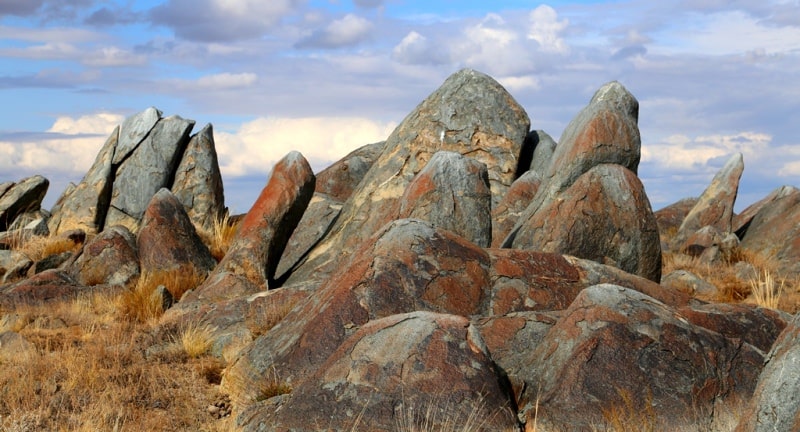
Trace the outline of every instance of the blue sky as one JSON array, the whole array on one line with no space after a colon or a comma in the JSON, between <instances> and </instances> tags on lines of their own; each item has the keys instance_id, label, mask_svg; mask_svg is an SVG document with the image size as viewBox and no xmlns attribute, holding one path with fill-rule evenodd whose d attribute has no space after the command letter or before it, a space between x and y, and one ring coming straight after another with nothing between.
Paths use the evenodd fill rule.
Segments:
<instances>
[{"instance_id":1,"label":"blue sky","mask_svg":"<svg viewBox=\"0 0 800 432\"><path fill-rule=\"evenodd\" d=\"M644 1L533 1L273 0L1 0L0 5L0 151L0 183L41 173L52 181L45 205L50 207L70 181L80 181L111 129L125 117L151 106L197 121L196 130L213 123L229 208L245 213L266 181L273 164L290 150L300 150L318 170L360 145L384 139L415 106L456 70L468 66L493 76L510 91L530 115L533 129L542 129L558 140L564 128L603 83L617 79L639 99L643 157L639 172L655 210L684 197L700 195L718 168L735 152L744 153L745 167L737 206L739 210L783 184L800 186L800 6L797 1L724 1L718 0Z\"/></svg>"}]
</instances>

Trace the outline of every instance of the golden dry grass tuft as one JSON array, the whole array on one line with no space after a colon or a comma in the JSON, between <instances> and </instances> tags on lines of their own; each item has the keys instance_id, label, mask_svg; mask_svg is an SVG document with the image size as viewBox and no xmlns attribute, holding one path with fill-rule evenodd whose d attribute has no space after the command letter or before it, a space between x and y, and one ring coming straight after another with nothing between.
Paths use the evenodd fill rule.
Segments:
<instances>
[{"instance_id":1,"label":"golden dry grass tuft","mask_svg":"<svg viewBox=\"0 0 800 432\"><path fill-rule=\"evenodd\" d=\"M227 213L223 217L215 220L213 225L209 230L202 227L195 227L201 239L205 243L213 257L219 262L224 257L233 241L238 231L239 225L238 221L235 224Z\"/></svg>"},{"instance_id":2,"label":"golden dry grass tuft","mask_svg":"<svg viewBox=\"0 0 800 432\"><path fill-rule=\"evenodd\" d=\"M192 323L182 329L178 338L181 346L186 354L192 358L198 358L208 353L213 343L213 336L215 329L211 327Z\"/></svg>"},{"instance_id":3,"label":"golden dry grass tuft","mask_svg":"<svg viewBox=\"0 0 800 432\"><path fill-rule=\"evenodd\" d=\"M82 243L76 243L68 238L53 236L35 236L25 240L21 240L15 244L14 249L28 257L32 261L36 262L47 257L65 252L78 252L82 246Z\"/></svg>"},{"instance_id":4,"label":"golden dry grass tuft","mask_svg":"<svg viewBox=\"0 0 800 432\"><path fill-rule=\"evenodd\" d=\"M162 270L146 272L138 279L136 286L124 292L117 300L117 309L122 317L141 323L150 322L160 317L164 311L159 297L154 295L155 290L160 286L164 286L175 299L179 299L185 292L198 286L204 281L207 275L200 272L191 267L182 269Z\"/></svg>"},{"instance_id":5,"label":"golden dry grass tuft","mask_svg":"<svg viewBox=\"0 0 800 432\"><path fill-rule=\"evenodd\" d=\"M770 271L765 269L758 276L750 280L750 285L754 302L760 306L775 309L779 307L780 300L786 285L786 278L778 280Z\"/></svg>"},{"instance_id":6,"label":"golden dry grass tuft","mask_svg":"<svg viewBox=\"0 0 800 432\"><path fill-rule=\"evenodd\" d=\"M14 329L31 344L28 349L3 357L0 369L0 388L4 389L0 402L0 430L95 431L187 430L216 431L228 430L229 422L212 418L206 411L206 406L218 397L217 384L223 367L218 360L201 355L197 357L183 356L152 358L147 356L148 348L165 342L157 338L148 325L117 318L114 302L120 294L96 293L74 300L40 306L23 306L7 311L1 321L6 328Z\"/></svg>"}]
</instances>

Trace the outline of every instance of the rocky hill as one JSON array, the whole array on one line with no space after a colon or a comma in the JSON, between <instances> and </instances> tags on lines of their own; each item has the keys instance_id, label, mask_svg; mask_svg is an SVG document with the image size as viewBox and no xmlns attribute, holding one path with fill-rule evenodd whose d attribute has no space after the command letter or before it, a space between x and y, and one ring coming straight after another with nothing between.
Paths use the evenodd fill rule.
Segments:
<instances>
[{"instance_id":1,"label":"rocky hill","mask_svg":"<svg viewBox=\"0 0 800 432\"><path fill-rule=\"evenodd\" d=\"M732 212L744 164L741 155L733 155L702 195L654 212L637 173L641 148L637 99L618 82L606 83L568 125L557 143L543 131L531 129L526 111L494 79L471 69L453 74L401 122L385 142L367 145L315 175L301 153L289 153L278 164L247 215L227 215L211 124L192 135L194 122L150 108L129 118L112 133L83 180L67 189L50 212L40 208L49 182L39 176L0 185L0 307L5 319L25 305L70 301L88 292L133 292L152 274L168 272L198 276L190 287L163 284L146 292L161 308L145 352L162 353L175 329L208 328L209 353L223 364L218 388L228 402L210 407L209 414L230 415L230 427L246 431L359 430L595 430L621 422L651 430L797 430L800 426L798 328L793 294L800 269L800 189L782 187L737 215ZM37 236L70 242L74 249L32 257L18 246ZM224 252L214 253L205 234L221 224L237 230ZM23 334L18 325L0 338Z\"/></svg>"}]
</instances>

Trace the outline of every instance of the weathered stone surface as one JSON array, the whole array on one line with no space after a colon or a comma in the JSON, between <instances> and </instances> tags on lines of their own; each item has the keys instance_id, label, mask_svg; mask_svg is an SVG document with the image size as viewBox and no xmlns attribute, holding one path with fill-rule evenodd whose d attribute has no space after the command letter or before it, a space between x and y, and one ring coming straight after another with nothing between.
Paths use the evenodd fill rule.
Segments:
<instances>
[{"instance_id":1,"label":"weathered stone surface","mask_svg":"<svg viewBox=\"0 0 800 432\"><path fill-rule=\"evenodd\" d=\"M171 116L158 121L152 129L127 158L120 162L117 156L124 150L122 142L118 143L114 161L121 164L117 169L111 195L110 207L104 223L111 225L119 223L126 224L139 222L150 200L159 189L171 187L175 171L189 139L189 135L194 125L194 120L186 120L178 116ZM122 137L125 133L125 123L120 131Z\"/></svg>"},{"instance_id":2,"label":"weathered stone surface","mask_svg":"<svg viewBox=\"0 0 800 432\"><path fill-rule=\"evenodd\" d=\"M744 169L743 157L741 153L737 153L730 158L719 172L715 175L710 184L699 198L697 203L687 215L678 230L672 245L680 247L690 235L705 226L712 226L716 228L722 233L732 232L733 209L738 191L739 181Z\"/></svg>"},{"instance_id":3,"label":"weathered stone surface","mask_svg":"<svg viewBox=\"0 0 800 432\"><path fill-rule=\"evenodd\" d=\"M52 209L52 216L48 223L50 231L55 234L74 229L80 229L93 235L105 229L105 219L110 203L113 183L112 174L112 160L119 138L120 128L116 127L98 153L92 166L78 185L67 189Z\"/></svg>"},{"instance_id":4,"label":"weathered stone surface","mask_svg":"<svg viewBox=\"0 0 800 432\"><path fill-rule=\"evenodd\" d=\"M561 316L562 312L549 312L527 311L525 312L514 312L504 315L476 319L474 323L482 336L495 362L507 377L512 388L515 399L519 397L524 389L525 383L524 378L520 372L527 369L527 363L531 354Z\"/></svg>"},{"instance_id":5,"label":"weathered stone surface","mask_svg":"<svg viewBox=\"0 0 800 432\"><path fill-rule=\"evenodd\" d=\"M744 237L749 226L756 214L769 204L778 199L797 193L798 189L792 186L781 186L771 192L765 197L749 206L739 214L734 215L733 219L732 230L740 238Z\"/></svg>"},{"instance_id":6,"label":"weathered stone surface","mask_svg":"<svg viewBox=\"0 0 800 432\"><path fill-rule=\"evenodd\" d=\"M491 195L487 170L484 164L455 152L441 151L434 154L428 163L411 181L399 201L398 219L410 218L428 221L434 226L451 231L482 247L488 247L491 242Z\"/></svg>"},{"instance_id":7,"label":"weathered stone surface","mask_svg":"<svg viewBox=\"0 0 800 432\"><path fill-rule=\"evenodd\" d=\"M800 190L794 189L777 198L764 206L756 215L751 222L741 243L741 247L759 254L764 257L770 257L780 264L780 270L786 273L800 274Z\"/></svg>"},{"instance_id":8,"label":"weathered stone surface","mask_svg":"<svg viewBox=\"0 0 800 432\"><path fill-rule=\"evenodd\" d=\"M81 284L86 286L103 285L126 285L141 274L135 236L126 228L122 226L111 226L85 244L82 253L68 269L69 273Z\"/></svg>"},{"instance_id":9,"label":"weathered stone surface","mask_svg":"<svg viewBox=\"0 0 800 432\"><path fill-rule=\"evenodd\" d=\"M708 248L716 246L720 246L723 234L715 226L707 225L687 236L686 240L680 246L680 252L694 257L698 257Z\"/></svg>"},{"instance_id":10,"label":"weathered stone surface","mask_svg":"<svg viewBox=\"0 0 800 432\"><path fill-rule=\"evenodd\" d=\"M6 286L0 290L0 306L11 307L21 304L36 304L59 300L66 300L74 298L81 292L85 292L88 288L82 285L65 271L52 269L39 273L19 282Z\"/></svg>"},{"instance_id":11,"label":"weathered stone surface","mask_svg":"<svg viewBox=\"0 0 800 432\"><path fill-rule=\"evenodd\" d=\"M396 216L396 204L413 178L427 163L435 153L442 150L458 152L486 164L493 199L499 200L514 180L521 148L531 122L523 109L504 88L491 78L474 70L464 69L450 76L443 84L404 119L387 140L383 151L345 205L330 234L312 252L302 266L288 281L293 282L327 275L346 260L347 256L369 237Z\"/></svg>"},{"instance_id":12,"label":"weathered stone surface","mask_svg":"<svg viewBox=\"0 0 800 432\"><path fill-rule=\"evenodd\" d=\"M746 399L752 394L755 379L763 363L763 354L751 345L738 339L731 339L688 322L673 310L659 301L635 291L612 285L597 285L583 291L529 357L526 370L520 372L528 384L519 401L520 415L531 423L535 417L539 427L575 430L586 429L603 421L603 412L616 408L652 412L655 417L657 430L682 429L695 424L706 424L712 420L704 417L720 404Z\"/></svg>"},{"instance_id":13,"label":"weathered stone surface","mask_svg":"<svg viewBox=\"0 0 800 432\"><path fill-rule=\"evenodd\" d=\"M287 242L276 271L276 279L285 280L290 272L327 233L340 213L342 206L341 202L326 194L315 192L312 197L299 223Z\"/></svg>"},{"instance_id":14,"label":"weathered stone surface","mask_svg":"<svg viewBox=\"0 0 800 432\"><path fill-rule=\"evenodd\" d=\"M529 170L537 173L541 176L548 172L557 145L553 138L545 132L541 130L534 130L527 136L534 141L535 145Z\"/></svg>"},{"instance_id":15,"label":"weathered stone surface","mask_svg":"<svg viewBox=\"0 0 800 432\"><path fill-rule=\"evenodd\" d=\"M45 178L39 175L35 175L21 180L9 188L0 198L0 232L5 231L10 227L19 216L25 213L33 211L37 211L41 208L41 204L49 186L49 181Z\"/></svg>"},{"instance_id":16,"label":"weathered stone surface","mask_svg":"<svg viewBox=\"0 0 800 432\"><path fill-rule=\"evenodd\" d=\"M277 163L273 169L270 179L253 206L241 222L239 229L226 255L215 268L214 273L230 273L245 279L258 288L254 293L274 285L275 272L284 249L292 233L298 224L313 195L315 177L306 159L298 152L291 152ZM193 298L208 301L233 298L232 293L226 291L223 286L214 285L215 278L210 278L194 292Z\"/></svg>"},{"instance_id":17,"label":"weathered stone surface","mask_svg":"<svg viewBox=\"0 0 800 432\"><path fill-rule=\"evenodd\" d=\"M783 331L766 357L767 361L758 379L758 383L749 405L744 411L740 422L736 429L737 432L795 431L800 430L800 314L796 314Z\"/></svg>"},{"instance_id":18,"label":"weathered stone surface","mask_svg":"<svg viewBox=\"0 0 800 432\"><path fill-rule=\"evenodd\" d=\"M144 274L149 272L153 273L177 271L188 274L206 275L217 265L216 261L198 235L183 206L173 194L167 189L163 188L156 193L151 200L143 216L140 229L137 238L137 242L141 271Z\"/></svg>"},{"instance_id":19,"label":"weathered stone surface","mask_svg":"<svg viewBox=\"0 0 800 432\"><path fill-rule=\"evenodd\" d=\"M383 150L386 141L367 145L355 150L333 164L316 174L316 181L315 192L327 195L338 201L343 202L347 200L372 166Z\"/></svg>"},{"instance_id":20,"label":"weathered stone surface","mask_svg":"<svg viewBox=\"0 0 800 432\"><path fill-rule=\"evenodd\" d=\"M175 172L175 179L170 189L177 199L183 204L190 219L196 226L208 230L213 229L214 223L224 217L225 209L223 184L218 162L213 133L212 124L208 124L190 139Z\"/></svg>"},{"instance_id":21,"label":"weathered stone surface","mask_svg":"<svg viewBox=\"0 0 800 432\"><path fill-rule=\"evenodd\" d=\"M707 304L687 306L677 309L678 313L693 324L709 329L732 339L740 339L767 353L792 317L786 313L771 309L747 304L712 303Z\"/></svg>"},{"instance_id":22,"label":"weathered stone surface","mask_svg":"<svg viewBox=\"0 0 800 432\"><path fill-rule=\"evenodd\" d=\"M153 107L150 107L143 111L125 119L120 128L119 135L119 144L114 151L112 160L114 165L118 165L128 157L149 134L157 123L161 118L162 112Z\"/></svg>"},{"instance_id":23,"label":"weathered stone surface","mask_svg":"<svg viewBox=\"0 0 800 432\"><path fill-rule=\"evenodd\" d=\"M692 296L707 300L715 298L718 294L717 288L712 284L704 280L692 272L685 270L675 270L662 277L661 284L665 287L674 289Z\"/></svg>"},{"instance_id":24,"label":"weathered stone surface","mask_svg":"<svg viewBox=\"0 0 800 432\"><path fill-rule=\"evenodd\" d=\"M513 403L507 391L501 384L487 348L476 329L463 317L425 312L414 312L389 317L367 323L338 349L314 376L295 388L277 411L269 407L250 409L237 419L244 431L279 430L303 430L310 427L319 427L332 431L366 430L383 431L456 428L460 430L473 423L472 431L515 430L518 426L511 407Z\"/></svg>"},{"instance_id":25,"label":"weathered stone surface","mask_svg":"<svg viewBox=\"0 0 800 432\"><path fill-rule=\"evenodd\" d=\"M20 252L9 250L0 250L0 284L5 284L19 279L25 276L30 268L33 264L33 261L26 255Z\"/></svg>"},{"instance_id":26,"label":"weathered stone surface","mask_svg":"<svg viewBox=\"0 0 800 432\"><path fill-rule=\"evenodd\" d=\"M577 179L572 186L560 193L557 199L546 204L525 221L519 221L512 247L571 255L615 266L625 271L659 282L661 274L661 251L656 222L642 184L633 172L619 165L603 164L596 166Z\"/></svg>"},{"instance_id":27,"label":"weathered stone surface","mask_svg":"<svg viewBox=\"0 0 800 432\"><path fill-rule=\"evenodd\" d=\"M516 180L514 182L504 196L492 211L492 247L500 247L503 241L508 235L537 192L541 183L541 176L537 171L529 170Z\"/></svg>"},{"instance_id":28,"label":"weathered stone surface","mask_svg":"<svg viewBox=\"0 0 800 432\"><path fill-rule=\"evenodd\" d=\"M662 249L667 249L663 246L669 246L678 229L686 216L697 203L699 198L685 198L654 212L662 242Z\"/></svg>"},{"instance_id":29,"label":"weathered stone surface","mask_svg":"<svg viewBox=\"0 0 800 432\"><path fill-rule=\"evenodd\" d=\"M448 231L434 228L428 223L417 220L398 220L384 226L354 254L349 264L340 266L307 302L299 305L272 330L255 340L229 368L221 384L235 403L243 404L255 397L255 387L265 379L265 373L272 369L281 371L281 378L294 385L312 374L357 327L372 319L419 310L469 316L480 312L486 300L485 292L489 284L489 257L481 248Z\"/></svg>"},{"instance_id":30,"label":"weathered stone surface","mask_svg":"<svg viewBox=\"0 0 800 432\"><path fill-rule=\"evenodd\" d=\"M517 230L540 209L547 206L580 177L594 167L601 164L616 164L624 167L636 174L640 158L641 141L638 128L638 100L616 81L605 85L597 91L590 102L567 126L554 152L548 170L542 174L542 184L534 199L520 218L518 223L503 243L503 247L513 247Z\"/></svg>"},{"instance_id":31,"label":"weathered stone surface","mask_svg":"<svg viewBox=\"0 0 800 432\"><path fill-rule=\"evenodd\" d=\"M36 355L36 349L35 345L27 340L19 334L13 331L3 331L0 335L0 360L14 360L18 361L28 356L32 356Z\"/></svg>"}]
</instances>

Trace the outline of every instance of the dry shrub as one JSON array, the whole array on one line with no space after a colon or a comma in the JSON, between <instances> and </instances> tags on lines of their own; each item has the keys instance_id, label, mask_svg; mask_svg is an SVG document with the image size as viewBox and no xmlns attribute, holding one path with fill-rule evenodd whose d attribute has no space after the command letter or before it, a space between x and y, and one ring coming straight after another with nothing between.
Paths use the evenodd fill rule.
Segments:
<instances>
[{"instance_id":1,"label":"dry shrub","mask_svg":"<svg viewBox=\"0 0 800 432\"><path fill-rule=\"evenodd\" d=\"M159 286L164 286L175 299L179 299L185 292L198 286L205 280L206 274L199 272L193 267L167 270L148 271L141 275L135 287L124 292L118 299L118 309L121 315L137 322L143 323L152 321L160 317L163 313L161 299L153 294Z\"/></svg>"},{"instance_id":2,"label":"dry shrub","mask_svg":"<svg viewBox=\"0 0 800 432\"><path fill-rule=\"evenodd\" d=\"M486 406L485 397L479 394L477 400L471 400L454 403L447 397L443 395L436 397L432 397L428 401L418 404L403 402L398 412L396 430L404 432L467 432L487 430L488 425L496 416L502 414L502 409L484 417Z\"/></svg>"},{"instance_id":3,"label":"dry shrub","mask_svg":"<svg viewBox=\"0 0 800 432\"><path fill-rule=\"evenodd\" d=\"M248 328L255 337L259 336L266 333L286 317L292 310L297 303L297 299L292 299L292 301L274 302L269 302L252 322L248 324Z\"/></svg>"},{"instance_id":4,"label":"dry shrub","mask_svg":"<svg viewBox=\"0 0 800 432\"><path fill-rule=\"evenodd\" d=\"M212 227L209 230L202 227L195 227L200 237L209 250L212 256L219 262L224 257L233 241L239 228L239 222L234 223L227 213L222 217L215 220Z\"/></svg>"},{"instance_id":5,"label":"dry shrub","mask_svg":"<svg viewBox=\"0 0 800 432\"><path fill-rule=\"evenodd\" d=\"M258 383L258 390L254 401L258 402L266 400L276 396L291 393L292 387L287 383L279 378L276 370L273 366L265 380Z\"/></svg>"},{"instance_id":6,"label":"dry shrub","mask_svg":"<svg viewBox=\"0 0 800 432\"><path fill-rule=\"evenodd\" d=\"M211 327L203 325L203 326L194 323L186 326L180 333L178 340L185 353L192 358L196 358L206 354L210 349L213 343L213 336L215 329Z\"/></svg>"},{"instance_id":7,"label":"dry shrub","mask_svg":"<svg viewBox=\"0 0 800 432\"><path fill-rule=\"evenodd\" d=\"M53 236L34 236L27 240L21 242L15 249L19 252L25 255L34 262L41 260L47 257L65 252L78 252L83 243L76 243L68 238Z\"/></svg>"},{"instance_id":8,"label":"dry shrub","mask_svg":"<svg viewBox=\"0 0 800 432\"><path fill-rule=\"evenodd\" d=\"M750 284L754 302L760 306L775 309L777 309L787 281L783 279L778 280L769 270L763 270L758 277L751 279Z\"/></svg>"}]
</instances>

